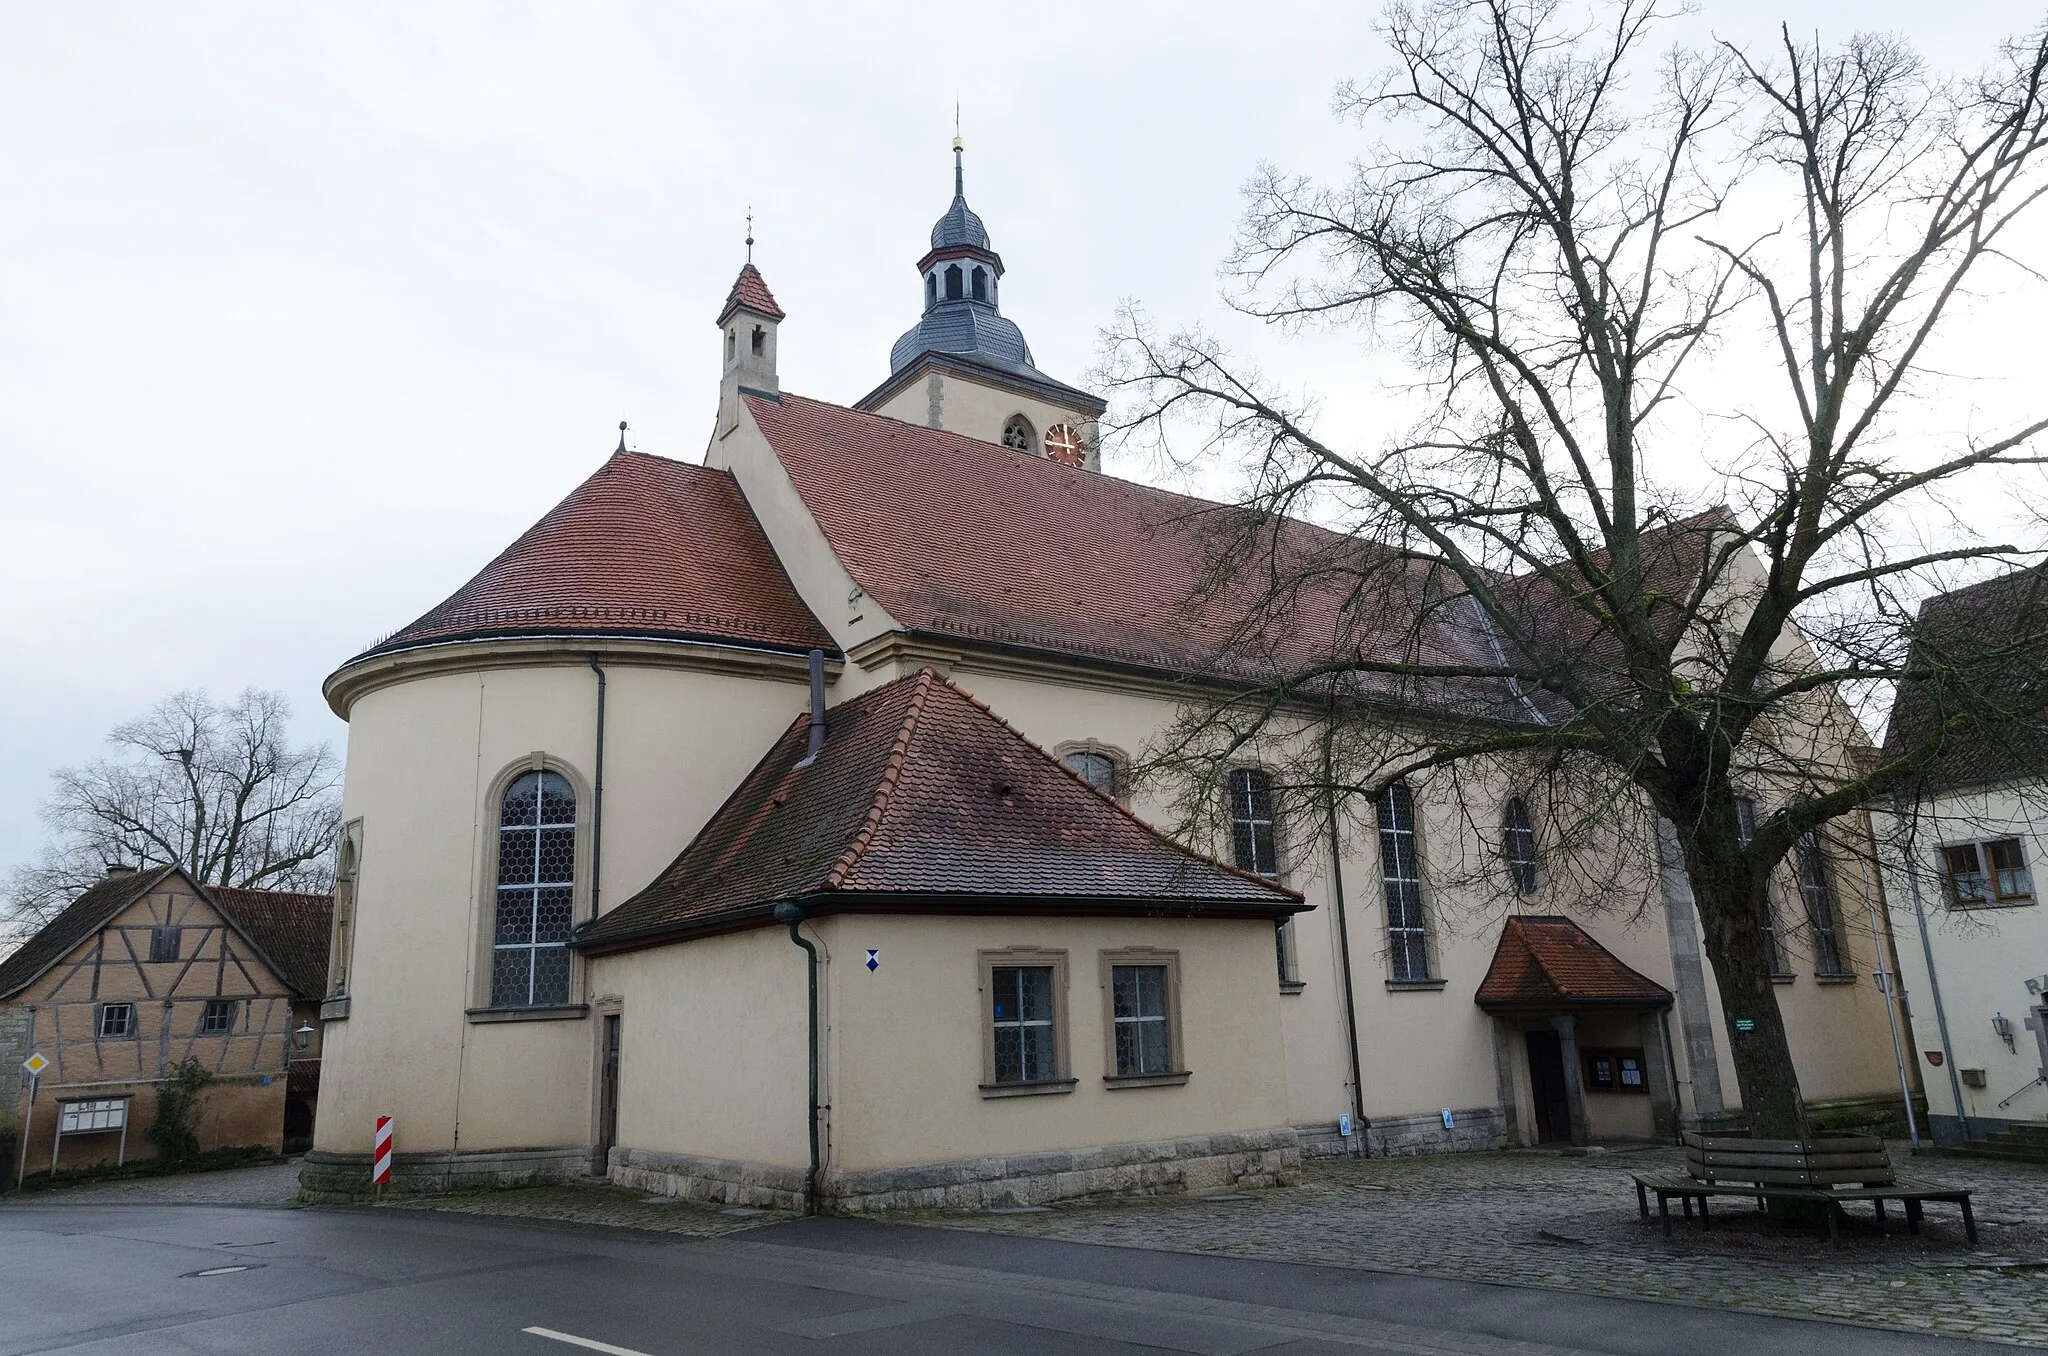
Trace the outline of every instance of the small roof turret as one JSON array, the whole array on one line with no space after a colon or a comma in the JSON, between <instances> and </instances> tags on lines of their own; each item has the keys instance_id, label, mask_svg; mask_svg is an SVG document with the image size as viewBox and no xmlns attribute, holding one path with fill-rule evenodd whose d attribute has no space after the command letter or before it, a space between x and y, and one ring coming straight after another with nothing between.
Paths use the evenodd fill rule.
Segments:
<instances>
[{"instance_id":1,"label":"small roof turret","mask_svg":"<svg viewBox=\"0 0 2048 1356\"><path fill-rule=\"evenodd\" d=\"M785 318L785 313L778 305L759 270L749 260L740 270L715 323L722 325L737 310L744 309L777 321Z\"/></svg>"}]
</instances>

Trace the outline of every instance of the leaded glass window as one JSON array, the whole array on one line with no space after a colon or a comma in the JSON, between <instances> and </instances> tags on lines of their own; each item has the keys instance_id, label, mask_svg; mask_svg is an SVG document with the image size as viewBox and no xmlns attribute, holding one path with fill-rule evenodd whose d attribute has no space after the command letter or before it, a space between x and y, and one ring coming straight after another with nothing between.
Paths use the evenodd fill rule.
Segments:
<instances>
[{"instance_id":1,"label":"leaded glass window","mask_svg":"<svg viewBox=\"0 0 2048 1356\"><path fill-rule=\"evenodd\" d=\"M1053 1008L1054 968L1050 966L994 967L991 972L994 1078L996 1084L1050 1082L1059 1078Z\"/></svg>"},{"instance_id":2,"label":"leaded glass window","mask_svg":"<svg viewBox=\"0 0 2048 1356\"><path fill-rule=\"evenodd\" d=\"M1405 783L1395 782L1380 798L1378 813L1381 858L1392 976L1396 981L1424 981L1432 979L1423 892L1417 853L1417 836L1413 796Z\"/></svg>"},{"instance_id":3,"label":"leaded glass window","mask_svg":"<svg viewBox=\"0 0 2048 1356\"><path fill-rule=\"evenodd\" d=\"M1834 887L1829 864L1817 832L1810 830L1797 841L1796 866L1799 885L1813 934L1816 974L1838 976L1850 974L1845 961Z\"/></svg>"},{"instance_id":4,"label":"leaded glass window","mask_svg":"<svg viewBox=\"0 0 2048 1356\"><path fill-rule=\"evenodd\" d=\"M1168 971L1164 965L1120 965L1111 967L1116 1072L1120 1077L1167 1073L1173 1070L1168 1012Z\"/></svg>"},{"instance_id":5,"label":"leaded glass window","mask_svg":"<svg viewBox=\"0 0 2048 1356\"><path fill-rule=\"evenodd\" d=\"M565 777L553 772L529 772L512 781L501 801L491 995L492 1007L536 1007L566 1004L569 996L570 957L565 945L573 925L576 813L575 793Z\"/></svg>"},{"instance_id":6,"label":"leaded glass window","mask_svg":"<svg viewBox=\"0 0 2048 1356\"><path fill-rule=\"evenodd\" d=\"M1233 863L1240 869L1269 878L1278 877L1273 789L1271 775L1260 769L1234 769L1229 775L1229 790L1233 843Z\"/></svg>"},{"instance_id":7,"label":"leaded glass window","mask_svg":"<svg viewBox=\"0 0 2048 1356\"><path fill-rule=\"evenodd\" d=\"M1534 893L1538 885L1538 860L1536 835L1526 802L1520 796L1509 798L1504 810L1503 825L1503 845L1511 879L1516 891L1522 894Z\"/></svg>"},{"instance_id":8,"label":"leaded glass window","mask_svg":"<svg viewBox=\"0 0 2048 1356\"><path fill-rule=\"evenodd\" d=\"M1075 751L1064 755L1061 760L1062 764L1105 796L1115 797L1117 793L1116 777L1117 769L1115 759L1109 754L1090 751Z\"/></svg>"}]
</instances>

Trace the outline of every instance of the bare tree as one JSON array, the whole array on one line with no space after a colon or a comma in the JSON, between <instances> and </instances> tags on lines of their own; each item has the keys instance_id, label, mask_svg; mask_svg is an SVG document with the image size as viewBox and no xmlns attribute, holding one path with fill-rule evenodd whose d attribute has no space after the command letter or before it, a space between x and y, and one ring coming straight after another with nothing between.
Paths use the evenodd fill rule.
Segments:
<instances>
[{"instance_id":1,"label":"bare tree","mask_svg":"<svg viewBox=\"0 0 2048 1356\"><path fill-rule=\"evenodd\" d=\"M1982 437L1888 438L1907 403L1938 392L1928 355L1969 287L2034 279L2003 252L2015 225L2048 190L2048 31L2006 45L1978 79L1942 80L1896 40L1860 36L1835 49L1784 37L1767 56L1726 45L1656 54L1659 0L1617 0L1589 13L1546 0L1435 0L1389 7L1381 27L1395 63L1379 84L1339 90L1337 112L1381 132L1344 181L1325 185L1267 168L1253 181L1232 267L1239 308L1281 326L1349 325L1405 363L1424 412L1386 447L1355 449L1319 435L1311 402L1288 396L1205 332L1162 333L1133 308L1108 337L1106 365L1124 435L1180 458L1225 458L1250 470L1243 502L1217 538L1205 608L1227 595L1239 619L1229 693L1194 705L1154 765L1209 782L1237 751L1309 724L1322 736L1288 776L1333 806L1378 798L1398 778L1489 770L1545 787L1554 834L1594 857L1659 830L1690 881L1726 1013L1743 1102L1759 1135L1802 1135L1805 1113L1773 987L1772 877L1793 875L1810 910L1826 904L1809 879L1835 845L1857 840L1860 805L1911 777L1956 733L2039 716L2044 693L1975 680L2011 664L1997 643L1969 659L1911 644L1914 602L1948 578L2042 559L2038 529L2002 542L1927 521L1948 496L2015 487L2045 418ZM1917 679L1947 717L1921 746L1876 755L1852 704ZM1747 430L1735 452L1700 440L1713 419ZM1744 796L1767 786L1769 811L1751 823Z\"/></svg>"},{"instance_id":2,"label":"bare tree","mask_svg":"<svg viewBox=\"0 0 2048 1356\"><path fill-rule=\"evenodd\" d=\"M178 862L204 884L324 891L331 886L334 831L339 809L340 764L327 743L293 748L288 739L289 705L283 694L248 689L230 702L217 702L202 690L180 692L107 735L114 756L57 770L42 815L52 835L37 860L14 871L6 889L6 928L17 937L34 931L116 863L140 867Z\"/></svg>"}]
</instances>

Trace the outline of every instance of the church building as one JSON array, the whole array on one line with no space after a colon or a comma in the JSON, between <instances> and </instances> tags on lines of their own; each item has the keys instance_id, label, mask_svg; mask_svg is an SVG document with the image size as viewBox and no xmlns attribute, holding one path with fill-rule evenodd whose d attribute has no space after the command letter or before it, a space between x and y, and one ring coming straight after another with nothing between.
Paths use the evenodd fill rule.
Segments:
<instances>
[{"instance_id":1,"label":"church building","mask_svg":"<svg viewBox=\"0 0 2048 1356\"><path fill-rule=\"evenodd\" d=\"M1659 906L1638 917L1594 916L1542 869L1540 836L1512 791L1475 806L1470 785L1396 784L1358 831L1290 819L1268 767L1234 767L1206 834L1177 826L1171 795L1129 775L1198 693L1233 682L1228 609L1198 607L1211 505L1101 472L1102 399L1045 373L1002 303L1009 270L967 200L957 141L952 198L916 264L918 313L873 390L845 405L783 391L776 362L785 312L750 257L716 315L721 371L717 417L701 464L620 450L445 602L335 670L324 693L350 730L319 1120L302 1182L314 1194L361 1190L378 1117L391 1116L398 1190L595 1175L659 1193L740 1204L836 1209L1023 1204L1112 1191L1222 1190L1293 1182L1305 1153L1400 1153L1670 1135L1737 1112L1729 1044L1681 871L1646 885ZM1896 1094L1883 997L1866 982L1879 940L1846 912L1828 925L1841 974L1787 975L1781 997L1808 1095L1838 1102ZM1512 908L1465 908L1432 860L1476 823L1501 825ZM1431 642L1455 649L1484 642L1449 630Z\"/></svg>"}]
</instances>

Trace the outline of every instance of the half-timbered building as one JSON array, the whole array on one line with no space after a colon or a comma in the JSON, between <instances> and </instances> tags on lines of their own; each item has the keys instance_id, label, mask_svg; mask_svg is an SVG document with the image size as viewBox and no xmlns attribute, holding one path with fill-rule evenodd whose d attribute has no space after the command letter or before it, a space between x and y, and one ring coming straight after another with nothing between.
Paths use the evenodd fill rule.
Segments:
<instances>
[{"instance_id":1,"label":"half-timbered building","mask_svg":"<svg viewBox=\"0 0 2048 1356\"><path fill-rule=\"evenodd\" d=\"M0 964L0 1000L22 1057L39 1054L47 1063L36 1080L34 1099L22 1087L16 1122L26 1133L12 1168L32 1173L154 1155L147 1130L154 1120L157 1085L186 1060L196 1060L214 1079L201 1093L195 1127L201 1150L235 1146L284 1147L289 1112L301 1139L310 1133L319 1064L315 1014L325 972L330 896L202 886L176 865L142 870L117 866Z\"/></svg>"}]
</instances>

